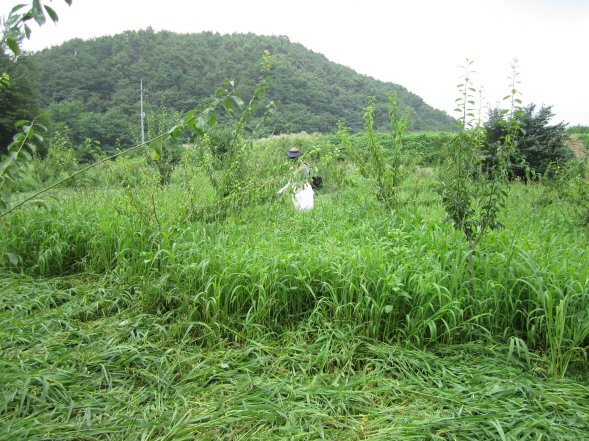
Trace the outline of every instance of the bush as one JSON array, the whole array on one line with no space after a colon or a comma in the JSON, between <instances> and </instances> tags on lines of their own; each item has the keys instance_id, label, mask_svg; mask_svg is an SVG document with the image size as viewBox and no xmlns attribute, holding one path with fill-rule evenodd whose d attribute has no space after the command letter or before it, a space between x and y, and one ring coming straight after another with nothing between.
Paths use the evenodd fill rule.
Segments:
<instances>
[{"instance_id":1,"label":"bush","mask_svg":"<svg viewBox=\"0 0 589 441\"><path fill-rule=\"evenodd\" d=\"M514 118L518 121L520 132L516 144L515 153L510 160L510 169L512 177L528 177L531 170L533 174L550 174L551 164L562 164L574 158L574 152L565 144L565 140L568 135L566 131L566 124L562 122L555 125L549 125L550 120L554 117L551 106L543 106L536 112L536 105L532 103L518 111ZM487 134L486 143L485 162L487 169L495 164L498 151L508 131L507 116L500 108L489 109L489 120L484 124Z\"/></svg>"},{"instance_id":2,"label":"bush","mask_svg":"<svg viewBox=\"0 0 589 441\"><path fill-rule=\"evenodd\" d=\"M578 125L576 126L568 127L567 129L567 133L572 134L584 134L589 135L589 126L584 126Z\"/></svg>"}]
</instances>

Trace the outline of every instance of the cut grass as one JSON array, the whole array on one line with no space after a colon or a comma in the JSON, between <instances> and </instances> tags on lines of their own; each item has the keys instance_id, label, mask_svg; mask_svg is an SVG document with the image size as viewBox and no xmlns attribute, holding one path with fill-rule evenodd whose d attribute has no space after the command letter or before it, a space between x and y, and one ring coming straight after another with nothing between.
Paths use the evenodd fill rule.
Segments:
<instances>
[{"instance_id":1,"label":"cut grass","mask_svg":"<svg viewBox=\"0 0 589 441\"><path fill-rule=\"evenodd\" d=\"M7 275L2 284L3 296L0 318L2 348L1 369L0 439L107 439L112 440L135 439L335 439L582 439L589 429L589 389L576 381L540 378L535 370L545 362L535 357L530 365L503 346L475 343L433 347L428 351L384 343L360 335L359 329L344 329L322 318L319 311L280 334L267 334L254 341L241 334L238 326L216 329L203 323L176 323L168 318L142 313L139 305L132 306L123 289L104 280L53 279L39 285L38 280ZM117 301L126 309L106 308L80 321L79 310L97 302L111 305ZM45 289L53 296L37 296Z\"/></svg>"}]
</instances>

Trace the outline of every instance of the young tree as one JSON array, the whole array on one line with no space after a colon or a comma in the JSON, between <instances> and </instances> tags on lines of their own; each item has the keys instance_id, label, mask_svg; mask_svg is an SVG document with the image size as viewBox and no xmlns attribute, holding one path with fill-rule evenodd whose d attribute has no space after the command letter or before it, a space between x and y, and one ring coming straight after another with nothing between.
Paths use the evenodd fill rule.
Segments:
<instances>
[{"instance_id":1,"label":"young tree","mask_svg":"<svg viewBox=\"0 0 589 441\"><path fill-rule=\"evenodd\" d=\"M503 137L505 148L498 150L498 162L490 171L488 180L481 174L481 159L480 152L487 134L479 119L475 117L475 104L474 95L477 91L472 85L471 75L472 71L470 67L474 61L466 59L464 82L458 85L461 96L456 100L458 104L455 110L461 114L459 121L460 131L446 146L444 160L439 169L439 191L449 221L453 222L455 228L463 232L469 244L468 259L468 291L473 292L472 280L474 276L473 255L478 244L487 231L502 228L499 218L500 211L504 208L507 196L506 185L506 163L503 159L508 153L516 138L514 131L517 125L515 120L510 119L507 135ZM505 99L512 98L512 108L516 108L513 104L516 100L515 77L516 61L513 66L513 75L512 94Z\"/></svg>"}]
</instances>

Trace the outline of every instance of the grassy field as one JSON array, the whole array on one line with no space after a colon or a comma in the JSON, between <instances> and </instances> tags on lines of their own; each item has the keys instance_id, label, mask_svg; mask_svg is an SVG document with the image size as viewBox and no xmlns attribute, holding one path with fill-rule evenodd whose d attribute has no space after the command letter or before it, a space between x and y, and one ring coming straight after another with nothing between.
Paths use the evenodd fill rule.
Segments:
<instances>
[{"instance_id":1,"label":"grassy field","mask_svg":"<svg viewBox=\"0 0 589 441\"><path fill-rule=\"evenodd\" d=\"M62 189L52 195L59 199L50 213L29 206L3 220L0 249L20 256L19 268L4 267L0 279L0 440L265 440L385 440L584 440L589 432L589 384L587 350L589 343L589 231L573 216L574 208L548 185L513 183L502 222L506 228L486 235L475 254L471 292L467 267L467 243L445 218L432 169L416 169L404 185L399 209L386 211L374 196L373 184L359 176L335 189L329 179L317 192L314 211L295 212L290 201L268 194L252 203L236 203L228 213L198 217L190 207L210 205L215 196L203 173L178 171L171 185L160 188L145 173L141 185Z\"/></svg>"}]
</instances>

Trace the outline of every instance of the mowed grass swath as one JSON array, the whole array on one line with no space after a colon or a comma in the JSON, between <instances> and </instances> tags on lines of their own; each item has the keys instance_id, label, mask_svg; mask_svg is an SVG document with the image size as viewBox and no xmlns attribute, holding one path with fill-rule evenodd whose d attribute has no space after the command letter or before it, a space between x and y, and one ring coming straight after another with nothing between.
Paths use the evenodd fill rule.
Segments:
<instances>
[{"instance_id":1,"label":"mowed grass swath","mask_svg":"<svg viewBox=\"0 0 589 441\"><path fill-rule=\"evenodd\" d=\"M473 275L468 274L468 242L446 221L432 169L414 169L397 191L398 207L388 208L376 198L376 183L357 174L352 165L326 156L323 173L341 179L339 187L318 189L312 212L295 211L290 201L273 195L279 184L215 207L215 190L204 171L185 160L163 188L142 162L123 159L110 164L105 176L127 174L126 185L54 190L59 202L50 213L29 207L5 219L0 248L20 257L18 268L4 267L0 314L2 399L0 409L0 439L224 439L228 440L263 439L583 439L589 431L587 372L589 309L588 231L571 216L573 208L551 185L512 183L502 222L506 228L488 233L473 255ZM258 162L281 154L279 140L266 140L251 154ZM255 179L270 183L282 169L268 166Z\"/></svg>"}]
</instances>

